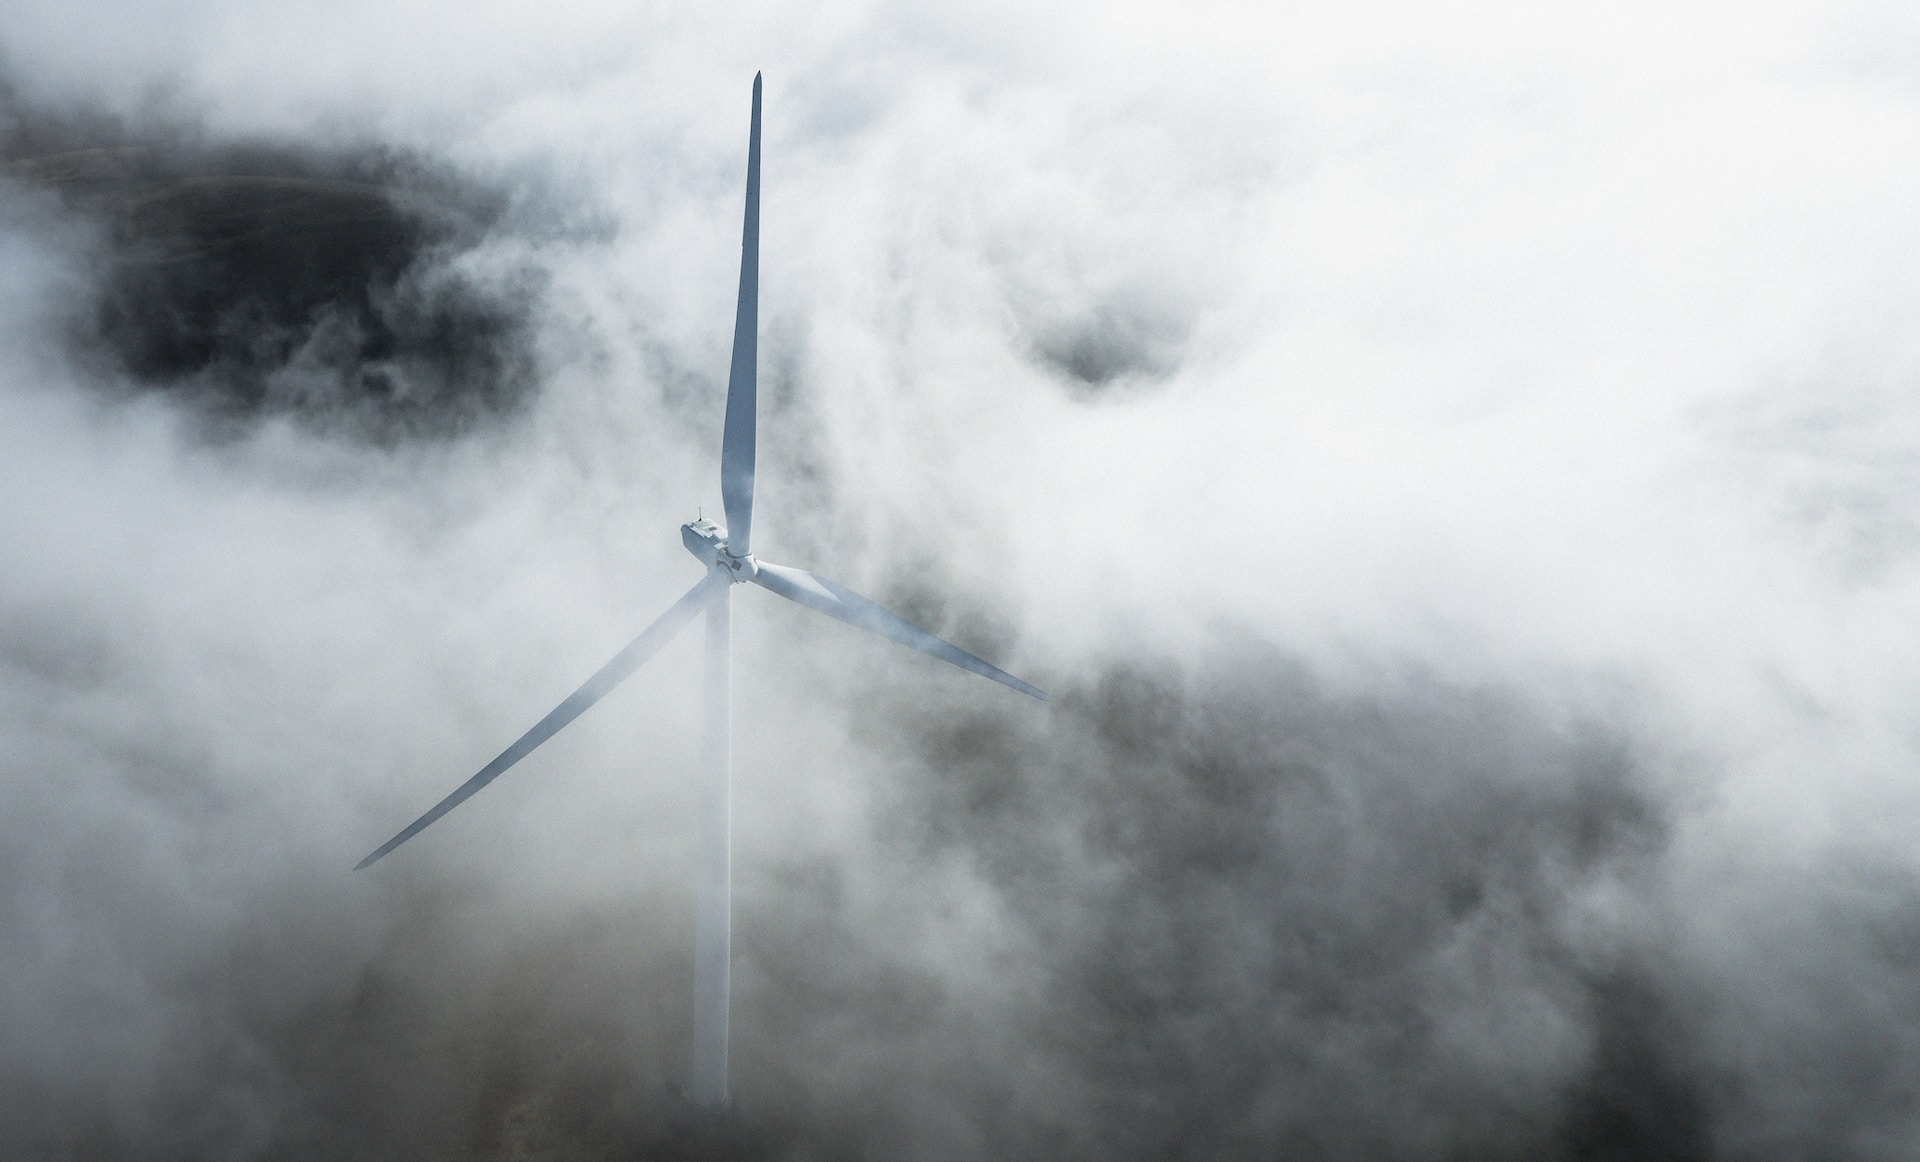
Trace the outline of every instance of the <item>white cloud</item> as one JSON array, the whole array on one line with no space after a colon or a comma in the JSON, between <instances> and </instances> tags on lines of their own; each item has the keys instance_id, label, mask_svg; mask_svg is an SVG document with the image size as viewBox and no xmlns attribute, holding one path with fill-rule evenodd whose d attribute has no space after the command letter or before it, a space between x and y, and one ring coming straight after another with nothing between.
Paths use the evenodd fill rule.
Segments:
<instances>
[{"instance_id":1,"label":"white cloud","mask_svg":"<svg viewBox=\"0 0 1920 1162\"><path fill-rule=\"evenodd\" d=\"M436 936L403 955L445 956L479 994L508 972L497 945L545 931L543 912L675 933L690 804L678 771L691 703L673 654L415 853L414 869L371 884L308 886L432 799L693 579L672 524L718 505L711 482L734 278L748 78L767 70L763 551L947 617L995 659L1095 705L1131 666L1217 675L1239 637L1299 661L1308 696L1254 666L1280 703L1419 717L1405 683L1511 692L1543 733L1601 721L1643 748L1668 843L1626 887L1546 891L1596 947L1638 947L1694 908L1725 940L1690 939L1669 975L1717 987L1726 1012L1856 1012L1722 962L1771 924L1823 933L1900 906L1859 905L1849 867L1911 901L1919 95L1900 47L1914 28L1901 11L1873 6L120 6L79 21L56 5L15 4L0 56L20 107L190 124L213 141L378 142L445 160L465 181L510 192L494 236L458 261L481 286L538 271L537 393L505 419L453 440L365 443L274 417L210 443L191 406L103 387L60 343L62 319L98 271L49 194L9 186L0 235L0 719L16 746L7 894L37 910L0 1013L40 1039L100 942L125 964L97 987L183 1000L230 993L218 957L263 939L294 975L300 933L345 932L337 975L290 991L335 999L431 910ZM911 659L742 601L742 648L766 651L740 695L759 723L740 743L742 893L762 922L786 889L833 921L896 935L833 959L785 932L741 969L749 1029L807 986L836 1006L962 1002L914 997L915 972L986 1013L976 1039L921 1054L869 1043L870 1023L797 1025L746 1050L751 1088L824 1109L898 1069L938 1091L956 1063L1000 1062L1065 962L997 870L1003 839L1086 905L1064 927L1099 929L1109 869L1083 835L1084 802L1015 842L985 824L960 847L903 838L933 809L900 780L973 768L975 719L1047 748L1034 777L1086 766L1126 798L1104 710L1051 733ZM1499 937L1471 924L1426 985L1456 999L1447 1036L1520 1039L1540 1060L1484 1066L1545 1104L1596 1026ZM165 1059L168 1032L88 1029L63 1078L12 1062L46 1093L83 1076L150 1111L157 1099L95 1062ZM960 1107L886 1106L893 1130L928 1154L1002 1141ZM615 1005L614 1023L646 1046L640 1076L672 1073L671 997ZM618 935L583 960L538 960L582 996L633 985ZM1060 1079L1023 1117L1073 1124L1102 1106L1096 1073ZM1470 992L1517 972L1535 1024L1500 1025ZM1841 967L1897 1012L1871 939L1840 946ZM771 1046L847 1051L826 1081L786 1075ZM1172 682L1176 721L1200 721L1226 696ZM1770 916L1743 878L1794 889L1793 920ZM1355 808L1389 842L1419 833L1410 815ZM635 970L652 983L676 980L679 936ZM1391 794L1419 782L1418 763L1354 785ZM554 1028L593 1010L587 999L514 1027ZM1471 737L1471 712L1405 738ZM288 915L257 936L262 903L295 894ZM992 996L997 965L1027 999Z\"/></svg>"}]
</instances>

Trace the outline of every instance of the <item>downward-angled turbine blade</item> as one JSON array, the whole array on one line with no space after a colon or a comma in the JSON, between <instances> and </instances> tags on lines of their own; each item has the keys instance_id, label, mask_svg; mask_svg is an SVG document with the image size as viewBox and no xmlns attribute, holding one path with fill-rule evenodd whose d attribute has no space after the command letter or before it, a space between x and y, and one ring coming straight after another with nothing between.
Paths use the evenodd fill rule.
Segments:
<instances>
[{"instance_id":1,"label":"downward-angled turbine blade","mask_svg":"<svg viewBox=\"0 0 1920 1162\"><path fill-rule=\"evenodd\" d=\"M721 466L722 499L728 530L728 545L735 556L744 556L749 552L755 477L757 393L757 291L760 193L761 77L756 73L753 94L740 278L724 426Z\"/></svg>"},{"instance_id":2,"label":"downward-angled turbine blade","mask_svg":"<svg viewBox=\"0 0 1920 1162\"><path fill-rule=\"evenodd\" d=\"M575 692L469 780L355 866L355 871L368 867L469 798L597 702L662 648L685 624L730 584L718 571L699 582Z\"/></svg>"},{"instance_id":3,"label":"downward-angled turbine blade","mask_svg":"<svg viewBox=\"0 0 1920 1162\"><path fill-rule=\"evenodd\" d=\"M996 681L1042 701L1050 701L1049 694L930 633L876 603L836 583L806 571L760 562L753 581L770 591L859 628L875 633Z\"/></svg>"}]
</instances>

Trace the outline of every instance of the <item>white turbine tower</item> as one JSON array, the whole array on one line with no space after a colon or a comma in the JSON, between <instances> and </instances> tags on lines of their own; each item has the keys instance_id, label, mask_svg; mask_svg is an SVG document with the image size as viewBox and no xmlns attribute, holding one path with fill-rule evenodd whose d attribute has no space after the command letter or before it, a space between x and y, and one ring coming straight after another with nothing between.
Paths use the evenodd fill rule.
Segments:
<instances>
[{"instance_id":1,"label":"white turbine tower","mask_svg":"<svg viewBox=\"0 0 1920 1162\"><path fill-rule=\"evenodd\" d=\"M680 526L685 545L708 569L707 575L569 697L475 775L359 863L355 871L370 866L477 792L593 705L648 660L697 614L706 611L708 652L705 777L700 794L700 859L696 907L693 1068L688 1094L703 1105L721 1105L727 1100L730 919L730 594L733 585L749 581L797 603L974 672L1043 701L1049 695L842 586L805 571L758 560L750 551L756 434L757 295L762 79L754 80L740 280L721 458L721 488L727 529L703 519Z\"/></svg>"}]
</instances>

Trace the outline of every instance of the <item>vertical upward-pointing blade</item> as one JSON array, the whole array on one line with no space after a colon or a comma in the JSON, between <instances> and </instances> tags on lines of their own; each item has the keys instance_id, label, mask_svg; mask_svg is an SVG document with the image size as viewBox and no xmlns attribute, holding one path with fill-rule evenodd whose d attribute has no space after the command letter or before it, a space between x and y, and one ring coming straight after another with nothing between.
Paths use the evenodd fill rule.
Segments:
<instances>
[{"instance_id":1,"label":"vertical upward-pointing blade","mask_svg":"<svg viewBox=\"0 0 1920 1162\"><path fill-rule=\"evenodd\" d=\"M760 187L761 77L757 73L754 80L740 280L724 428L721 469L723 505L727 522L729 547L736 556L749 553L755 471L757 368L757 291Z\"/></svg>"}]
</instances>

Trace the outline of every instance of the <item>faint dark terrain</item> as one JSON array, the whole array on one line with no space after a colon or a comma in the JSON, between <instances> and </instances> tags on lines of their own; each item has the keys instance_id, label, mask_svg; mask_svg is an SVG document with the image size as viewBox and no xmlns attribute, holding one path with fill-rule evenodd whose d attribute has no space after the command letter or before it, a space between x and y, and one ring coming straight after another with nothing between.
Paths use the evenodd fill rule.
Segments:
<instances>
[{"instance_id":1,"label":"faint dark terrain","mask_svg":"<svg viewBox=\"0 0 1920 1162\"><path fill-rule=\"evenodd\" d=\"M376 439L453 434L512 409L535 390L531 319L538 281L528 272L482 275L468 263L499 223L508 198L424 158L374 145L314 145L285 141L222 141L176 125L131 126L99 115L48 113L0 96L0 176L21 186L54 191L67 210L94 225L92 297L70 321L68 344L100 380L167 392L205 406L212 416L233 420L268 414L294 415L317 427Z\"/></svg>"}]
</instances>

